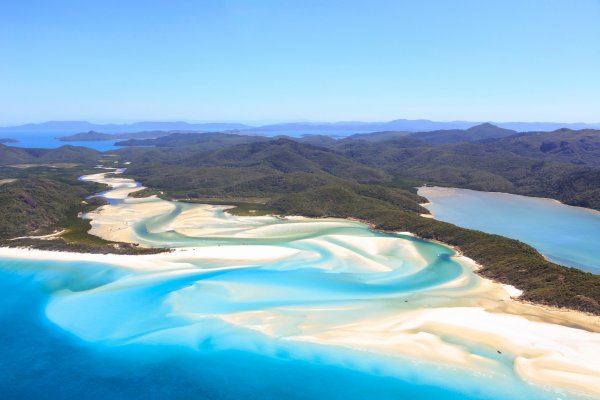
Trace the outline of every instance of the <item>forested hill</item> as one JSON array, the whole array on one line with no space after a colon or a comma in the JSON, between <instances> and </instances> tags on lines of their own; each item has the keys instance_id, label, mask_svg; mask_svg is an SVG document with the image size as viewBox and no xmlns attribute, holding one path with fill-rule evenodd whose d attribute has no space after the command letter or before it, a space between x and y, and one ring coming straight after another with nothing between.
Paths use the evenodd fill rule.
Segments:
<instances>
[{"instance_id":1,"label":"forested hill","mask_svg":"<svg viewBox=\"0 0 600 400\"><path fill-rule=\"evenodd\" d=\"M53 149L20 148L18 147L7 146L0 144L0 165L53 163L78 163L89 164L97 162L101 156L101 152L84 147L72 146L68 145Z\"/></svg>"},{"instance_id":2,"label":"forested hill","mask_svg":"<svg viewBox=\"0 0 600 400\"><path fill-rule=\"evenodd\" d=\"M559 162L563 163L596 167L600 167L600 130L579 130L562 129L552 132L531 132L522 134L492 143L496 147L508 150L516 154L552 162Z\"/></svg>"},{"instance_id":3,"label":"forested hill","mask_svg":"<svg viewBox=\"0 0 600 400\"><path fill-rule=\"evenodd\" d=\"M463 130L442 130L426 132L421 132L412 134L412 137L425 142L435 144L446 144L462 142L481 141L481 140L502 138L515 135L517 132L513 130L500 128L489 123L486 123Z\"/></svg>"},{"instance_id":4,"label":"forested hill","mask_svg":"<svg viewBox=\"0 0 600 400\"><path fill-rule=\"evenodd\" d=\"M165 136L161 141L161 146L152 148L125 148L114 152L120 159L133 162L125 173L150 188L136 194L140 196L154 194L194 202L238 205L232 212L250 213L267 212L288 215L351 217L367 221L379 229L412 232L424 238L437 240L457 246L467 255L483 265L482 274L525 290L524 299L546 304L566 307L600 314L600 277L571 268L566 268L547 261L534 249L518 241L465 229L419 216L428 212L419 205L426 200L416 194L414 188L424 182L555 197L572 203L599 207L596 180L600 175L600 170L591 167L552 162L526 156L494 143L515 137L444 144L432 144L417 139L415 135L391 135L391 140L372 140L363 136L338 140L316 136L301 139L281 138L274 139L226 134Z\"/></svg>"},{"instance_id":5,"label":"forested hill","mask_svg":"<svg viewBox=\"0 0 600 400\"><path fill-rule=\"evenodd\" d=\"M600 314L600 276L594 275L548 262L532 248L517 241L465 229L419 216L428 211L419 205L426 200L417 195L414 187L426 183L494 190L557 198L569 203L600 208L600 171L591 160L596 151L589 141L596 139L593 132L560 131L548 134L518 134L497 138L474 139L468 133L451 135L459 142L440 144L420 140L417 135L380 134L373 137L357 136L339 140L318 136L296 139L284 137L268 138L258 136L217 133L205 134L174 134L156 140L153 147L129 147L103 154L84 148L65 146L55 150L23 149L0 146L2 213L12 217L3 219L4 244L20 245L33 243L7 241L11 236L29 233L38 228L65 227L67 231L60 240L36 241L35 246L63 246L80 251L105 251L139 252L143 250L120 244L104 242L86 233L90 225L76 217L79 209L93 206L81 203L85 196L97 189L76 181L78 175L96 170L92 168L101 158L115 166L127 166L126 174L142 182L148 189L137 195L153 194L190 201L238 205L232 212L256 214L261 213L294 214L361 218L381 230L410 231L424 238L437 240L457 246L467 255L483 265L482 274L525 290L524 299ZM582 151L560 152L555 158L546 143L550 141L570 141ZM495 128L483 127L487 130L498 132ZM524 147L523 140L533 144Z\"/></svg>"},{"instance_id":6,"label":"forested hill","mask_svg":"<svg viewBox=\"0 0 600 400\"><path fill-rule=\"evenodd\" d=\"M102 186L78 181L77 178L85 171L93 171L93 167L98 164L103 156L100 152L83 147L65 146L55 149L36 149L11 147L0 145L0 242L16 236L29 235L41 229L49 228L74 215L80 209L85 197L102 189Z\"/></svg>"},{"instance_id":7,"label":"forested hill","mask_svg":"<svg viewBox=\"0 0 600 400\"><path fill-rule=\"evenodd\" d=\"M140 139L150 139L168 135L174 132L162 131L143 131L131 133L118 133L110 134L98 132L91 130L93 131L84 132L71 135L62 136L57 139L67 142L74 141L92 141L115 140Z\"/></svg>"},{"instance_id":8,"label":"forested hill","mask_svg":"<svg viewBox=\"0 0 600 400\"><path fill-rule=\"evenodd\" d=\"M196 132L192 133L186 133L176 132L164 136L151 139L134 139L126 140L116 143L120 146L144 146L167 147L193 147L197 149L211 150L223 147L228 145L249 143L270 140L264 136L220 133L221 132L213 133L200 133Z\"/></svg>"},{"instance_id":9,"label":"forested hill","mask_svg":"<svg viewBox=\"0 0 600 400\"><path fill-rule=\"evenodd\" d=\"M93 194L106 190L105 185L77 180L80 175L100 172L92 165L85 165L52 163L54 164L20 164L16 166L0 166L0 246L22 247L31 246L42 249L94 253L121 253L134 254L163 251L159 249L143 249L129 244L106 241L88 233L91 227L89 221L79 218L79 214L92 210L107 202L101 197L88 198ZM116 157L109 157L105 160L114 163Z\"/></svg>"},{"instance_id":10,"label":"forested hill","mask_svg":"<svg viewBox=\"0 0 600 400\"><path fill-rule=\"evenodd\" d=\"M186 198L205 197L269 197L275 193L284 193L292 191L305 190L326 185L354 183L374 183L391 181L391 176L379 169L349 159L329 149L285 139L264 140L251 143L227 145L214 149L215 141L208 136L206 147L197 143L176 147L145 149L135 148L118 150L114 153L132 162L127 173L142 181L146 185L168 191L175 196ZM223 135L222 141L235 140L234 135Z\"/></svg>"},{"instance_id":11,"label":"forested hill","mask_svg":"<svg viewBox=\"0 0 600 400\"><path fill-rule=\"evenodd\" d=\"M85 185L75 182L68 182L41 175L36 175L16 179L10 183L0 186L0 212L2 216L0 223L0 240L30 234L42 228L51 227L64 218L73 206L81 203L84 198L92 193L94 185Z\"/></svg>"},{"instance_id":12,"label":"forested hill","mask_svg":"<svg viewBox=\"0 0 600 400\"><path fill-rule=\"evenodd\" d=\"M430 183L489 191L499 191L534 196L554 198L568 204L600 209L600 145L600 131L579 131L561 130L556 132L519 134L503 138L438 145L414 140L414 135L381 142L371 142L351 140L339 141L328 147L354 161L381 168L394 177L418 179Z\"/></svg>"},{"instance_id":13,"label":"forested hill","mask_svg":"<svg viewBox=\"0 0 600 400\"><path fill-rule=\"evenodd\" d=\"M486 123L464 130L446 130L408 134L404 132L377 132L370 134L360 134L337 140L324 136L313 135L299 138L269 138L258 136L218 133L196 134L174 134L155 139L130 141L126 144L155 145L153 149L134 148L122 150L118 152L137 161L134 172L145 169L148 177L158 184L171 178L176 182L190 171L196 169L186 184L179 186L209 194L216 192L210 182L222 179L234 183L250 178L263 178L270 173L309 173L324 172L339 178L349 178L362 182L377 182L386 184L392 180L415 179L422 182L490 191L500 191L526 195L554 198L568 204L600 209L600 131L591 130L575 131L564 129L552 132L518 133ZM227 167L209 179L207 168Z\"/></svg>"}]
</instances>

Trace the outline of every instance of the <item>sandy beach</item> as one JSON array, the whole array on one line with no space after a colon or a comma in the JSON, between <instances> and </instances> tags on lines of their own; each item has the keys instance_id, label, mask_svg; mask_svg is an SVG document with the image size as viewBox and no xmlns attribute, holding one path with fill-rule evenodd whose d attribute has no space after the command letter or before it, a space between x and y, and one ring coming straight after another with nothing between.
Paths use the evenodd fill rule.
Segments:
<instances>
[{"instance_id":1,"label":"sandy beach","mask_svg":"<svg viewBox=\"0 0 600 400\"><path fill-rule=\"evenodd\" d=\"M515 373L524 379L537 384L562 387L580 392L600 395L600 360L595 356L600 348L600 320L575 312L563 312L521 303L510 299L516 293L490 281L479 278L481 282L455 300L456 307L436 307L435 293L424 296L412 295L409 308L399 301L397 307L383 308L379 302L366 307L351 304L337 309L296 307L224 314L221 318L228 323L252 329L278 339L312 343L378 353L384 356L414 357L423 360L478 371L493 371L498 361L482 357L460 343L489 347L514 360ZM196 249L181 249L174 252L139 256L121 255L104 255L102 261L126 269L143 272L142 276L164 279L189 274L197 274L198 268L185 260L194 259L224 261L233 266L214 268L253 268L250 264L289 258L297 253L276 247L254 246L235 246L230 248L212 247ZM0 257L44 260L81 261L97 262L97 255L8 248L1 248ZM239 301L258 301L251 290L224 283L222 288L245 297L234 297ZM311 323L296 324L293 315L310 315ZM570 324L585 326L588 330L566 326ZM78 325L70 326L77 333ZM264 290L273 290L267 285Z\"/></svg>"},{"instance_id":2,"label":"sandy beach","mask_svg":"<svg viewBox=\"0 0 600 400\"><path fill-rule=\"evenodd\" d=\"M311 294L312 288L281 286L277 283L217 280L205 284L221 303L243 304L279 301L286 298L313 298L317 303L271 306L265 309L232 311L221 314L197 306L195 302L187 299L189 288L169 296L170 312L184 316L193 322L212 315L231 325L255 331L286 343L310 343L391 357L413 358L492 375L508 363L515 374L526 381L545 387L555 387L600 396L600 318L573 311L557 310L516 301L521 292L518 288L493 282L473 273L479 267L471 260L458 254L452 257L462 268L461 274L425 289L409 290L404 293L379 295L362 299L358 292L354 300L340 298L338 307L320 306L317 300L329 292ZM199 246L185 246L172 252L147 255L102 255L58 252L0 247L0 258L103 262L136 273L124 283L110 284L110 294L125 291L135 282L140 286L148 278L164 280L224 269L262 268L291 270L309 265L313 270L323 270L324 278L340 273L355 274L358 281L365 285L376 284L397 278L419 276L430 268L431 259L416 242L380 235L357 235L352 231L358 222L338 220L312 220L298 217L285 221L271 217L235 217L222 213L228 207L196 205L184 209L172 218L155 226L155 237L171 232L187 238L235 238L239 243L204 243ZM109 240L148 244L140 241L134 225L147 219L172 213L176 207L174 203L156 198L133 199L126 196L141 187L131 180L97 173L84 179L108 184L115 189L105 194L106 198L123 200L89 213L84 217L91 219L92 233ZM96 293L78 293L62 297L60 303L53 303L50 315L55 323L89 340L98 340L100 334L78 323L72 304L95 300ZM352 229L345 233L324 233L334 229ZM260 239L265 243L242 243L244 239ZM335 259L335 263L328 262L324 254ZM144 341L144 334L134 339ZM489 349L490 355L480 349Z\"/></svg>"}]
</instances>

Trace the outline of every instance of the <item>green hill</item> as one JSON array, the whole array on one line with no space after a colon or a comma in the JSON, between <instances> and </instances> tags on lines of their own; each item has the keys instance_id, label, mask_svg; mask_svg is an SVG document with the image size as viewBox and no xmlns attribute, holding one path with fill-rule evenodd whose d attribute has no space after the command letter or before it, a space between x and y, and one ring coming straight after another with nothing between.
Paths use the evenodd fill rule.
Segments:
<instances>
[{"instance_id":1,"label":"green hill","mask_svg":"<svg viewBox=\"0 0 600 400\"><path fill-rule=\"evenodd\" d=\"M62 136L58 138L61 141L95 141L112 140L116 138L113 135L104 133L97 132L92 130L93 131L84 132L66 136Z\"/></svg>"},{"instance_id":2,"label":"green hill","mask_svg":"<svg viewBox=\"0 0 600 400\"><path fill-rule=\"evenodd\" d=\"M595 167L600 167L600 130L579 130L562 129L551 132L527 133L499 141L493 145L520 155L548 161Z\"/></svg>"},{"instance_id":3,"label":"green hill","mask_svg":"<svg viewBox=\"0 0 600 400\"><path fill-rule=\"evenodd\" d=\"M435 184L460 187L488 191L500 191L532 196L549 197L573 205L600 209L600 169L585 165L567 164L550 156L527 156L516 150L509 144L499 145L513 138L481 143L462 143L442 145L433 145L417 142L408 137L391 141L368 143L356 141L344 141L337 143L334 149L341 154L358 162L383 169L388 173L399 178L411 178ZM600 154L597 150L594 155Z\"/></svg>"},{"instance_id":4,"label":"green hill","mask_svg":"<svg viewBox=\"0 0 600 400\"><path fill-rule=\"evenodd\" d=\"M230 145L249 143L268 140L261 136L221 133L195 132L193 133L173 133L160 137L149 139L132 139L119 142L116 145L123 146L145 146L168 147L178 147L182 150L185 148L192 148L196 150L212 150Z\"/></svg>"},{"instance_id":5,"label":"green hill","mask_svg":"<svg viewBox=\"0 0 600 400\"><path fill-rule=\"evenodd\" d=\"M267 169L284 173L298 172L319 173L326 173L334 176L351 179L362 182L384 181L390 178L382 171L354 162L329 150L309 144L301 143L288 139L275 139L275 140L238 145L217 150L208 154L200 155L195 155L187 159L182 160L181 163L188 166L217 166Z\"/></svg>"},{"instance_id":6,"label":"green hill","mask_svg":"<svg viewBox=\"0 0 600 400\"><path fill-rule=\"evenodd\" d=\"M425 200L415 194L413 186L426 182L485 190L493 190L556 198L571 204L600 208L600 171L591 161L598 151L590 142L592 133L572 133L564 131L548 134L528 134L448 144L425 143L414 135L402 136L392 135L391 139L373 140L356 139L328 140L314 137L311 143L287 138L270 138L229 134L177 134L155 142L157 147L129 147L103 155L92 150L68 146L53 150L8 148L0 145L0 159L4 165L29 163L42 166L52 162L95 163L102 157L132 162L125 174L137 179L150 188L137 195L152 193L191 201L236 204L240 205L234 212L244 213L253 210L320 217L327 216L360 218L383 230L410 231L424 238L438 240L458 247L467 255L483 265L482 274L525 290L524 299L546 304L566 307L600 314L600 277L571 268L566 268L547 261L531 247L514 240L470 230L419 216L426 211L418 204ZM88 194L98 190L76 180L77 174L90 173L81 166L62 171L41 166L26 169L0 166L0 215L9 216L1 221L0 235L3 239L58 227L69 228L62 244L55 241L36 241L35 246L66 246L84 251L113 251L138 252L142 250L105 242L86 233L89 225L75 216L85 205L81 202ZM544 143L561 139L563 135L571 135L577 151L564 151Z\"/></svg>"},{"instance_id":7,"label":"green hill","mask_svg":"<svg viewBox=\"0 0 600 400\"><path fill-rule=\"evenodd\" d=\"M0 144L0 165L26 164L63 163L75 163L90 164L97 163L103 154L101 152L84 147L66 145L55 149L22 148L7 146Z\"/></svg>"},{"instance_id":8,"label":"green hill","mask_svg":"<svg viewBox=\"0 0 600 400\"><path fill-rule=\"evenodd\" d=\"M450 130L441 130L417 133L410 135L413 137L425 142L433 144L448 144L462 142L480 141L486 139L503 138L517 134L517 132L512 130L498 127L489 123L485 123L463 130L458 129Z\"/></svg>"},{"instance_id":9,"label":"green hill","mask_svg":"<svg viewBox=\"0 0 600 400\"><path fill-rule=\"evenodd\" d=\"M100 186L73 182L67 183L41 176L30 176L32 177L21 178L11 183L0 186L0 228L0 239L4 239L19 236L27 235L38 230L51 227L66 217L73 206L81 203L84 197L90 194Z\"/></svg>"}]
</instances>

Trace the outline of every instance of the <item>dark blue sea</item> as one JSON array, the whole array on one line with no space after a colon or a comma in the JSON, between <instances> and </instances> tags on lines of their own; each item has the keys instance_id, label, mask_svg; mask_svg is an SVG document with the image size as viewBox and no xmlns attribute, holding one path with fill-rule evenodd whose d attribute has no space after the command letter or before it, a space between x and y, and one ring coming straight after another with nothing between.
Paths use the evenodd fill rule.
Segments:
<instances>
[{"instance_id":1,"label":"dark blue sea","mask_svg":"<svg viewBox=\"0 0 600 400\"><path fill-rule=\"evenodd\" d=\"M82 141L66 142L56 139L59 137L72 134L73 133L58 132L53 133L0 133L0 138L10 138L20 141L17 143L10 143L5 145L27 148L57 148L65 145L82 146L94 149L100 151L105 151L118 149L119 147L113 145L120 140L108 141Z\"/></svg>"},{"instance_id":2,"label":"dark blue sea","mask_svg":"<svg viewBox=\"0 0 600 400\"><path fill-rule=\"evenodd\" d=\"M466 399L465 395L442 389L317 363L282 358L274 358L238 351L199 352L175 346L158 346L136 345L112 347L95 345L81 340L58 328L46 319L44 310L49 294L58 287L49 287L47 281L31 276L6 272L0 269L0 383L0 398L4 400L15 399L194 399L325 399L333 400L364 399Z\"/></svg>"}]
</instances>

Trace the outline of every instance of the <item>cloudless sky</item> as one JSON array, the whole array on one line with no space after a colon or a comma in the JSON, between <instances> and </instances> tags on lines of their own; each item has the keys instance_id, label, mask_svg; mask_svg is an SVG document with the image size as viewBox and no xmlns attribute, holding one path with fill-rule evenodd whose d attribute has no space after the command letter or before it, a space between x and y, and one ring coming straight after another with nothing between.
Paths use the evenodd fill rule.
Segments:
<instances>
[{"instance_id":1,"label":"cloudless sky","mask_svg":"<svg viewBox=\"0 0 600 400\"><path fill-rule=\"evenodd\" d=\"M364 120L371 121L422 118L440 120L600 122L600 0L266 0L72 0L0 0L0 125L51 120L89 120L93 122L125 122L144 120L231 121L247 122Z\"/></svg>"}]
</instances>

